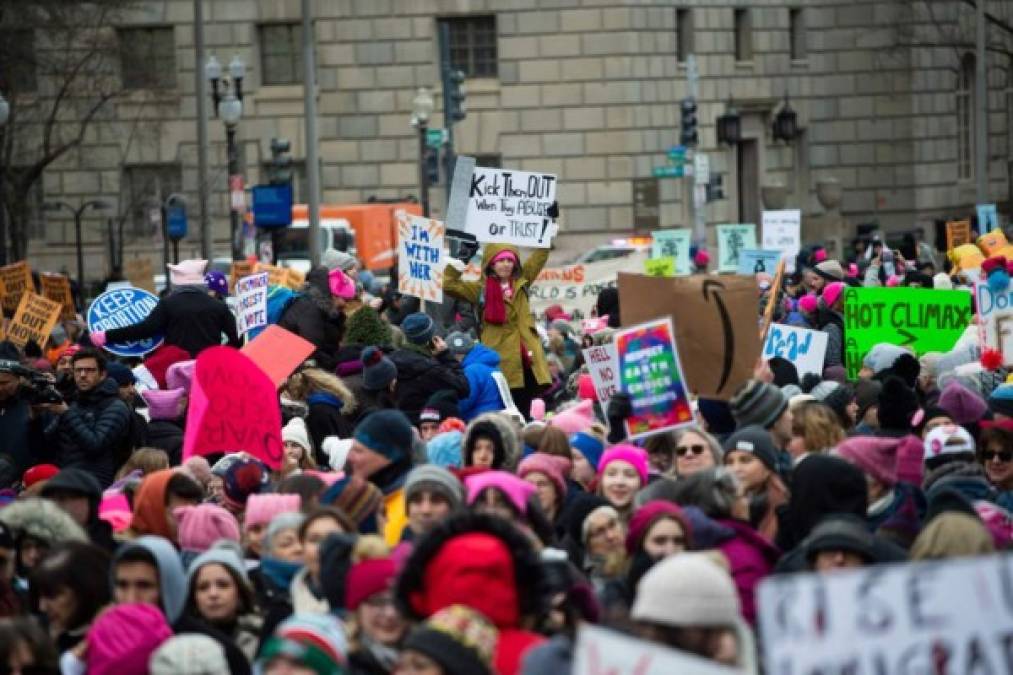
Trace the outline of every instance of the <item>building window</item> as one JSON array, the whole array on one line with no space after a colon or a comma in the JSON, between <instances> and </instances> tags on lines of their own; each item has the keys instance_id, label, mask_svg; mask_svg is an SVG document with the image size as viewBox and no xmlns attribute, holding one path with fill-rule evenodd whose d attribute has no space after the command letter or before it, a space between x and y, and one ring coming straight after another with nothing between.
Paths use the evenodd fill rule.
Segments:
<instances>
[{"instance_id":1,"label":"building window","mask_svg":"<svg viewBox=\"0 0 1013 675\"><path fill-rule=\"evenodd\" d=\"M449 42L450 60L452 68L463 71L467 78L498 77L498 58L496 21L495 16L488 16L466 16L441 19L440 24L449 26Z\"/></svg>"},{"instance_id":2,"label":"building window","mask_svg":"<svg viewBox=\"0 0 1013 675\"><path fill-rule=\"evenodd\" d=\"M498 153L489 153L485 154L478 154L474 155L476 166L488 168L502 168L502 155Z\"/></svg>"},{"instance_id":3,"label":"building window","mask_svg":"<svg viewBox=\"0 0 1013 675\"><path fill-rule=\"evenodd\" d=\"M120 190L125 200L124 208L129 214L131 234L135 236L152 236L161 224L157 217L153 220L153 212L157 215L161 205L170 194L182 191L182 169L180 164L154 164L128 165L123 168L123 178Z\"/></svg>"},{"instance_id":4,"label":"building window","mask_svg":"<svg viewBox=\"0 0 1013 675\"><path fill-rule=\"evenodd\" d=\"M956 94L957 132L957 157L958 179L967 180L973 178L974 158L974 117L975 103L974 99L975 65L975 58L973 54L967 53L962 59Z\"/></svg>"},{"instance_id":5,"label":"building window","mask_svg":"<svg viewBox=\"0 0 1013 675\"><path fill-rule=\"evenodd\" d=\"M174 28L170 27L161 27L123 28L118 30L122 81L125 89L154 89L158 90L175 89L177 85Z\"/></svg>"},{"instance_id":6,"label":"building window","mask_svg":"<svg viewBox=\"0 0 1013 675\"><path fill-rule=\"evenodd\" d=\"M3 41L0 45L0 88L11 94L36 92L38 88L34 33L33 29L17 29L5 32Z\"/></svg>"},{"instance_id":7,"label":"building window","mask_svg":"<svg viewBox=\"0 0 1013 675\"><path fill-rule=\"evenodd\" d=\"M262 85L284 85L299 84L303 82L302 27L297 23L289 24L268 24L259 26L262 73Z\"/></svg>"},{"instance_id":8,"label":"building window","mask_svg":"<svg viewBox=\"0 0 1013 675\"><path fill-rule=\"evenodd\" d=\"M789 9L789 32L791 60L803 60L807 58L806 32L804 10L800 8Z\"/></svg>"},{"instance_id":9,"label":"building window","mask_svg":"<svg viewBox=\"0 0 1013 675\"><path fill-rule=\"evenodd\" d=\"M684 63L688 60L688 56L693 53L694 49L693 40L693 30L691 9L676 9L677 53L677 58L679 63Z\"/></svg>"},{"instance_id":10,"label":"building window","mask_svg":"<svg viewBox=\"0 0 1013 675\"><path fill-rule=\"evenodd\" d=\"M734 37L735 57L736 61L751 61L753 57L752 30L751 14L749 9L734 9Z\"/></svg>"}]
</instances>

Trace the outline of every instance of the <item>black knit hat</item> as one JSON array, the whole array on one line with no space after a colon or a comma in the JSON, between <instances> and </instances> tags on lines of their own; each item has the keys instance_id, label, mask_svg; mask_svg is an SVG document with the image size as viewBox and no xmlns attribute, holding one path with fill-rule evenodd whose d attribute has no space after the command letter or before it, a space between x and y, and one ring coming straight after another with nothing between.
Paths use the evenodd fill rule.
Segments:
<instances>
[{"instance_id":1,"label":"black knit hat","mask_svg":"<svg viewBox=\"0 0 1013 675\"><path fill-rule=\"evenodd\" d=\"M879 395L882 389L882 384L875 380L860 380L855 386L855 395L858 408L856 422L860 422L870 407L878 404Z\"/></svg>"},{"instance_id":2,"label":"black knit hat","mask_svg":"<svg viewBox=\"0 0 1013 675\"><path fill-rule=\"evenodd\" d=\"M820 551L841 550L857 554L868 563L876 562L875 540L864 520L852 514L841 513L827 516L817 524L803 544L807 558L810 562Z\"/></svg>"},{"instance_id":3,"label":"black knit hat","mask_svg":"<svg viewBox=\"0 0 1013 675\"><path fill-rule=\"evenodd\" d=\"M765 429L774 425L788 407L788 400L778 387L758 380L750 379L738 390L729 402L732 414L739 428L756 424Z\"/></svg>"},{"instance_id":4,"label":"black knit hat","mask_svg":"<svg viewBox=\"0 0 1013 675\"><path fill-rule=\"evenodd\" d=\"M723 447L726 458L729 453L735 451L746 452L753 455L765 465L772 472L777 472L777 451L769 432L765 429L756 425L751 425L742 428L734 433L725 442Z\"/></svg>"},{"instance_id":5,"label":"black knit hat","mask_svg":"<svg viewBox=\"0 0 1013 675\"><path fill-rule=\"evenodd\" d=\"M907 386L904 381L896 377L888 377L883 383L883 387L878 397L879 408L878 413L880 428L886 430L890 429L909 431L911 427L911 420L919 408L917 398L914 391Z\"/></svg>"},{"instance_id":6,"label":"black knit hat","mask_svg":"<svg viewBox=\"0 0 1013 675\"><path fill-rule=\"evenodd\" d=\"M381 349L375 346L368 346L363 351L361 357L363 365L363 388L367 391L382 391L388 388L397 376L397 369L393 361L386 357Z\"/></svg>"},{"instance_id":7,"label":"black knit hat","mask_svg":"<svg viewBox=\"0 0 1013 675\"><path fill-rule=\"evenodd\" d=\"M424 654L439 664L446 675L488 675L491 671L498 636L498 632L494 625L480 613L463 605L452 605L435 613L423 624L413 630L403 645L402 650L411 650Z\"/></svg>"}]
</instances>

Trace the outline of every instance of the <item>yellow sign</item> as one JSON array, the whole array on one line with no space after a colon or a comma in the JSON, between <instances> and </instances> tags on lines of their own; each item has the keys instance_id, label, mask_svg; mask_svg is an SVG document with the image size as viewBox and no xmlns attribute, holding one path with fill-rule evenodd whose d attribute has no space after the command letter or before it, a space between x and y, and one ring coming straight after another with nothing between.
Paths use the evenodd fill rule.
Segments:
<instances>
[{"instance_id":1,"label":"yellow sign","mask_svg":"<svg viewBox=\"0 0 1013 675\"><path fill-rule=\"evenodd\" d=\"M13 319L8 328L8 339L23 349L29 340L33 340L43 348L53 328L59 319L62 308L61 304L27 291L23 295Z\"/></svg>"},{"instance_id":2,"label":"yellow sign","mask_svg":"<svg viewBox=\"0 0 1013 675\"><path fill-rule=\"evenodd\" d=\"M674 257L662 257L644 260L645 275L656 277L670 277L675 276L676 265L676 261Z\"/></svg>"},{"instance_id":3,"label":"yellow sign","mask_svg":"<svg viewBox=\"0 0 1013 675\"><path fill-rule=\"evenodd\" d=\"M31 269L26 261L20 261L0 268L0 278L3 282L4 295L3 300L3 309L5 313L14 312L18 307L22 297L27 292L35 291L31 273Z\"/></svg>"},{"instance_id":4,"label":"yellow sign","mask_svg":"<svg viewBox=\"0 0 1013 675\"><path fill-rule=\"evenodd\" d=\"M41 274L40 279L41 290L43 296L62 305L61 319L66 320L74 320L76 313L70 283L68 277L58 274Z\"/></svg>"}]
</instances>

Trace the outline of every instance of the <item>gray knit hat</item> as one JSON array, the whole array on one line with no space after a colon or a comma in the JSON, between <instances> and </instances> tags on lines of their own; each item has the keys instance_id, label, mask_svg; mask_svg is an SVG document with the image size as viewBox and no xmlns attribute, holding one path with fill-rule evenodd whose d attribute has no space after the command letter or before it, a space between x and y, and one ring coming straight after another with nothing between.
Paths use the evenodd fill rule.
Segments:
<instances>
[{"instance_id":1,"label":"gray knit hat","mask_svg":"<svg viewBox=\"0 0 1013 675\"><path fill-rule=\"evenodd\" d=\"M355 257L345 252L334 249L328 249L322 254L321 263L327 267L329 271L340 269L346 272L351 270L356 267L357 261Z\"/></svg>"},{"instance_id":2,"label":"gray knit hat","mask_svg":"<svg viewBox=\"0 0 1013 675\"><path fill-rule=\"evenodd\" d=\"M750 379L738 391L729 402L732 415L738 427L757 425L766 429L771 427L779 418L788 406L788 401L780 389L773 385L758 380Z\"/></svg>"},{"instance_id":3,"label":"gray knit hat","mask_svg":"<svg viewBox=\"0 0 1013 675\"><path fill-rule=\"evenodd\" d=\"M393 361L386 357L380 348L373 346L368 346L363 351L361 357L363 365L363 390L376 392L386 390L397 377L397 369Z\"/></svg>"},{"instance_id":4,"label":"gray knit hat","mask_svg":"<svg viewBox=\"0 0 1013 675\"><path fill-rule=\"evenodd\" d=\"M757 426L746 426L733 433L725 442L723 447L726 458L729 453L737 451L749 453L758 459L772 472L777 472L777 451L769 432Z\"/></svg>"},{"instance_id":5,"label":"gray knit hat","mask_svg":"<svg viewBox=\"0 0 1013 675\"><path fill-rule=\"evenodd\" d=\"M229 671L224 649L220 643L208 636L200 634L182 634L173 637L166 641L153 653L149 665L149 672L153 675L214 675Z\"/></svg>"},{"instance_id":6,"label":"gray knit hat","mask_svg":"<svg viewBox=\"0 0 1013 675\"><path fill-rule=\"evenodd\" d=\"M449 353L454 356L463 356L470 352L475 344L475 340L467 333L455 331L449 334L446 339Z\"/></svg>"},{"instance_id":7,"label":"gray knit hat","mask_svg":"<svg viewBox=\"0 0 1013 675\"><path fill-rule=\"evenodd\" d=\"M705 553L681 553L669 557L653 566L638 584L636 597L629 616L635 620L677 627L695 627L734 626L740 617L740 602L733 582L728 572L724 570Z\"/></svg>"},{"instance_id":8,"label":"gray knit hat","mask_svg":"<svg viewBox=\"0 0 1013 675\"><path fill-rule=\"evenodd\" d=\"M414 493L424 490L432 490L446 497L450 503L453 510L463 505L464 493L462 484L455 476L446 469L432 464L422 464L411 470L407 476L404 489L406 501L410 501Z\"/></svg>"}]
</instances>

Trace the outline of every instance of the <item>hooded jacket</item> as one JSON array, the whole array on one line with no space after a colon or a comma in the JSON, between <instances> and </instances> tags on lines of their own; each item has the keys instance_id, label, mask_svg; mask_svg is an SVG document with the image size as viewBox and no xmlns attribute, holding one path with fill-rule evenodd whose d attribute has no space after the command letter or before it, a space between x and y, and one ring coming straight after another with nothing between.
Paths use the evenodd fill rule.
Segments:
<instances>
[{"instance_id":1,"label":"hooded jacket","mask_svg":"<svg viewBox=\"0 0 1013 675\"><path fill-rule=\"evenodd\" d=\"M459 363L446 351L428 356L425 349L414 345L407 345L390 354L389 358L397 368L397 379L395 393L397 407L405 413L414 424L429 398L437 391L450 390L459 398L467 397L470 390L468 380Z\"/></svg>"},{"instance_id":2,"label":"hooded jacket","mask_svg":"<svg viewBox=\"0 0 1013 675\"><path fill-rule=\"evenodd\" d=\"M481 321L481 342L498 353L501 358L501 369L512 389L524 388L524 366L521 354L523 348L530 356L530 367L537 383L544 386L550 384L551 380L542 346L529 305L528 292L548 260L550 249L536 249L514 274L512 299L505 299L508 320L502 325L491 324L484 319L484 280L463 282L461 272L448 265L444 273L444 291L450 295L470 303L478 308ZM488 274L491 260L502 251L510 251L520 260L519 250L514 245L488 244L484 247L482 267Z\"/></svg>"},{"instance_id":3,"label":"hooded jacket","mask_svg":"<svg viewBox=\"0 0 1013 675\"><path fill-rule=\"evenodd\" d=\"M354 415L358 402L353 394L342 381L342 388L337 392L315 392L308 395L306 401L308 408L308 413L305 420L310 439L314 449L317 466L325 467L329 465L329 460L324 453L322 447L324 439L330 436L346 439L353 436L355 425Z\"/></svg>"},{"instance_id":4,"label":"hooded jacket","mask_svg":"<svg viewBox=\"0 0 1013 675\"><path fill-rule=\"evenodd\" d=\"M322 265L309 272L301 292L285 311L278 322L279 326L296 334L310 342L316 347L312 357L321 368L333 372L337 365L337 355L344 330L345 314L333 307L328 278L328 269Z\"/></svg>"},{"instance_id":5,"label":"hooded jacket","mask_svg":"<svg viewBox=\"0 0 1013 675\"><path fill-rule=\"evenodd\" d=\"M58 439L61 468L81 468L95 476L103 488L110 485L118 468L115 456L121 446L129 443L129 430L131 411L119 397L118 384L111 378L107 378L91 390L79 393L76 401L57 419L55 431Z\"/></svg>"},{"instance_id":6,"label":"hooded jacket","mask_svg":"<svg viewBox=\"0 0 1013 675\"><path fill-rule=\"evenodd\" d=\"M175 466L181 463L184 431L182 421L159 419L148 421L147 436L145 446L165 451L169 458L170 465Z\"/></svg>"},{"instance_id":7,"label":"hooded jacket","mask_svg":"<svg viewBox=\"0 0 1013 675\"><path fill-rule=\"evenodd\" d=\"M497 386L492 377L493 373L500 370L501 358L497 352L480 343L476 343L463 360L461 364L469 384L469 395L459 400L459 409L463 421L469 422L480 414L503 410L504 406Z\"/></svg>"},{"instance_id":8,"label":"hooded jacket","mask_svg":"<svg viewBox=\"0 0 1013 675\"><path fill-rule=\"evenodd\" d=\"M825 455L811 455L797 465L791 478L789 489L791 497L787 505L777 510L779 524L776 544L783 550L790 550L802 542L823 517L832 513L850 513L864 519L866 515L868 490L865 477L861 470L842 459Z\"/></svg>"},{"instance_id":9,"label":"hooded jacket","mask_svg":"<svg viewBox=\"0 0 1013 675\"><path fill-rule=\"evenodd\" d=\"M520 441L510 419L499 413L487 413L474 418L469 424L466 430L462 445L462 462L465 467L472 466L471 457L476 439L482 435L491 437L495 448L494 459L492 468L512 471L519 461L521 453Z\"/></svg>"},{"instance_id":10,"label":"hooded jacket","mask_svg":"<svg viewBox=\"0 0 1013 675\"><path fill-rule=\"evenodd\" d=\"M68 468L61 471L46 483L40 495L45 498L58 491L65 491L79 494L88 498L89 504L88 520L84 527L91 542L111 553L117 548L117 544L112 535L112 526L107 522L99 518L99 505L102 498L102 490L96 479L90 474L80 469Z\"/></svg>"},{"instance_id":11,"label":"hooded jacket","mask_svg":"<svg viewBox=\"0 0 1013 675\"><path fill-rule=\"evenodd\" d=\"M172 469L166 469L148 474L141 483L133 500L133 515L130 527L133 532L140 535L156 535L167 539L171 537L165 511L165 494L168 483L175 473Z\"/></svg>"},{"instance_id":12,"label":"hooded jacket","mask_svg":"<svg viewBox=\"0 0 1013 675\"><path fill-rule=\"evenodd\" d=\"M194 357L206 348L222 344L222 337L225 336L230 346L238 348L242 345L237 334L235 318L225 303L209 296L203 286L189 285L177 288L160 300L148 316L137 324L107 331L106 336L108 344L146 339L160 334L165 336L164 344L178 346Z\"/></svg>"},{"instance_id":13,"label":"hooded jacket","mask_svg":"<svg viewBox=\"0 0 1013 675\"><path fill-rule=\"evenodd\" d=\"M780 551L766 539L746 523L729 519L716 522L735 531L735 536L722 543L718 548L729 561L731 575L739 595L743 616L750 625L756 625L756 591L759 584L763 579L771 574L780 555Z\"/></svg>"}]
</instances>

